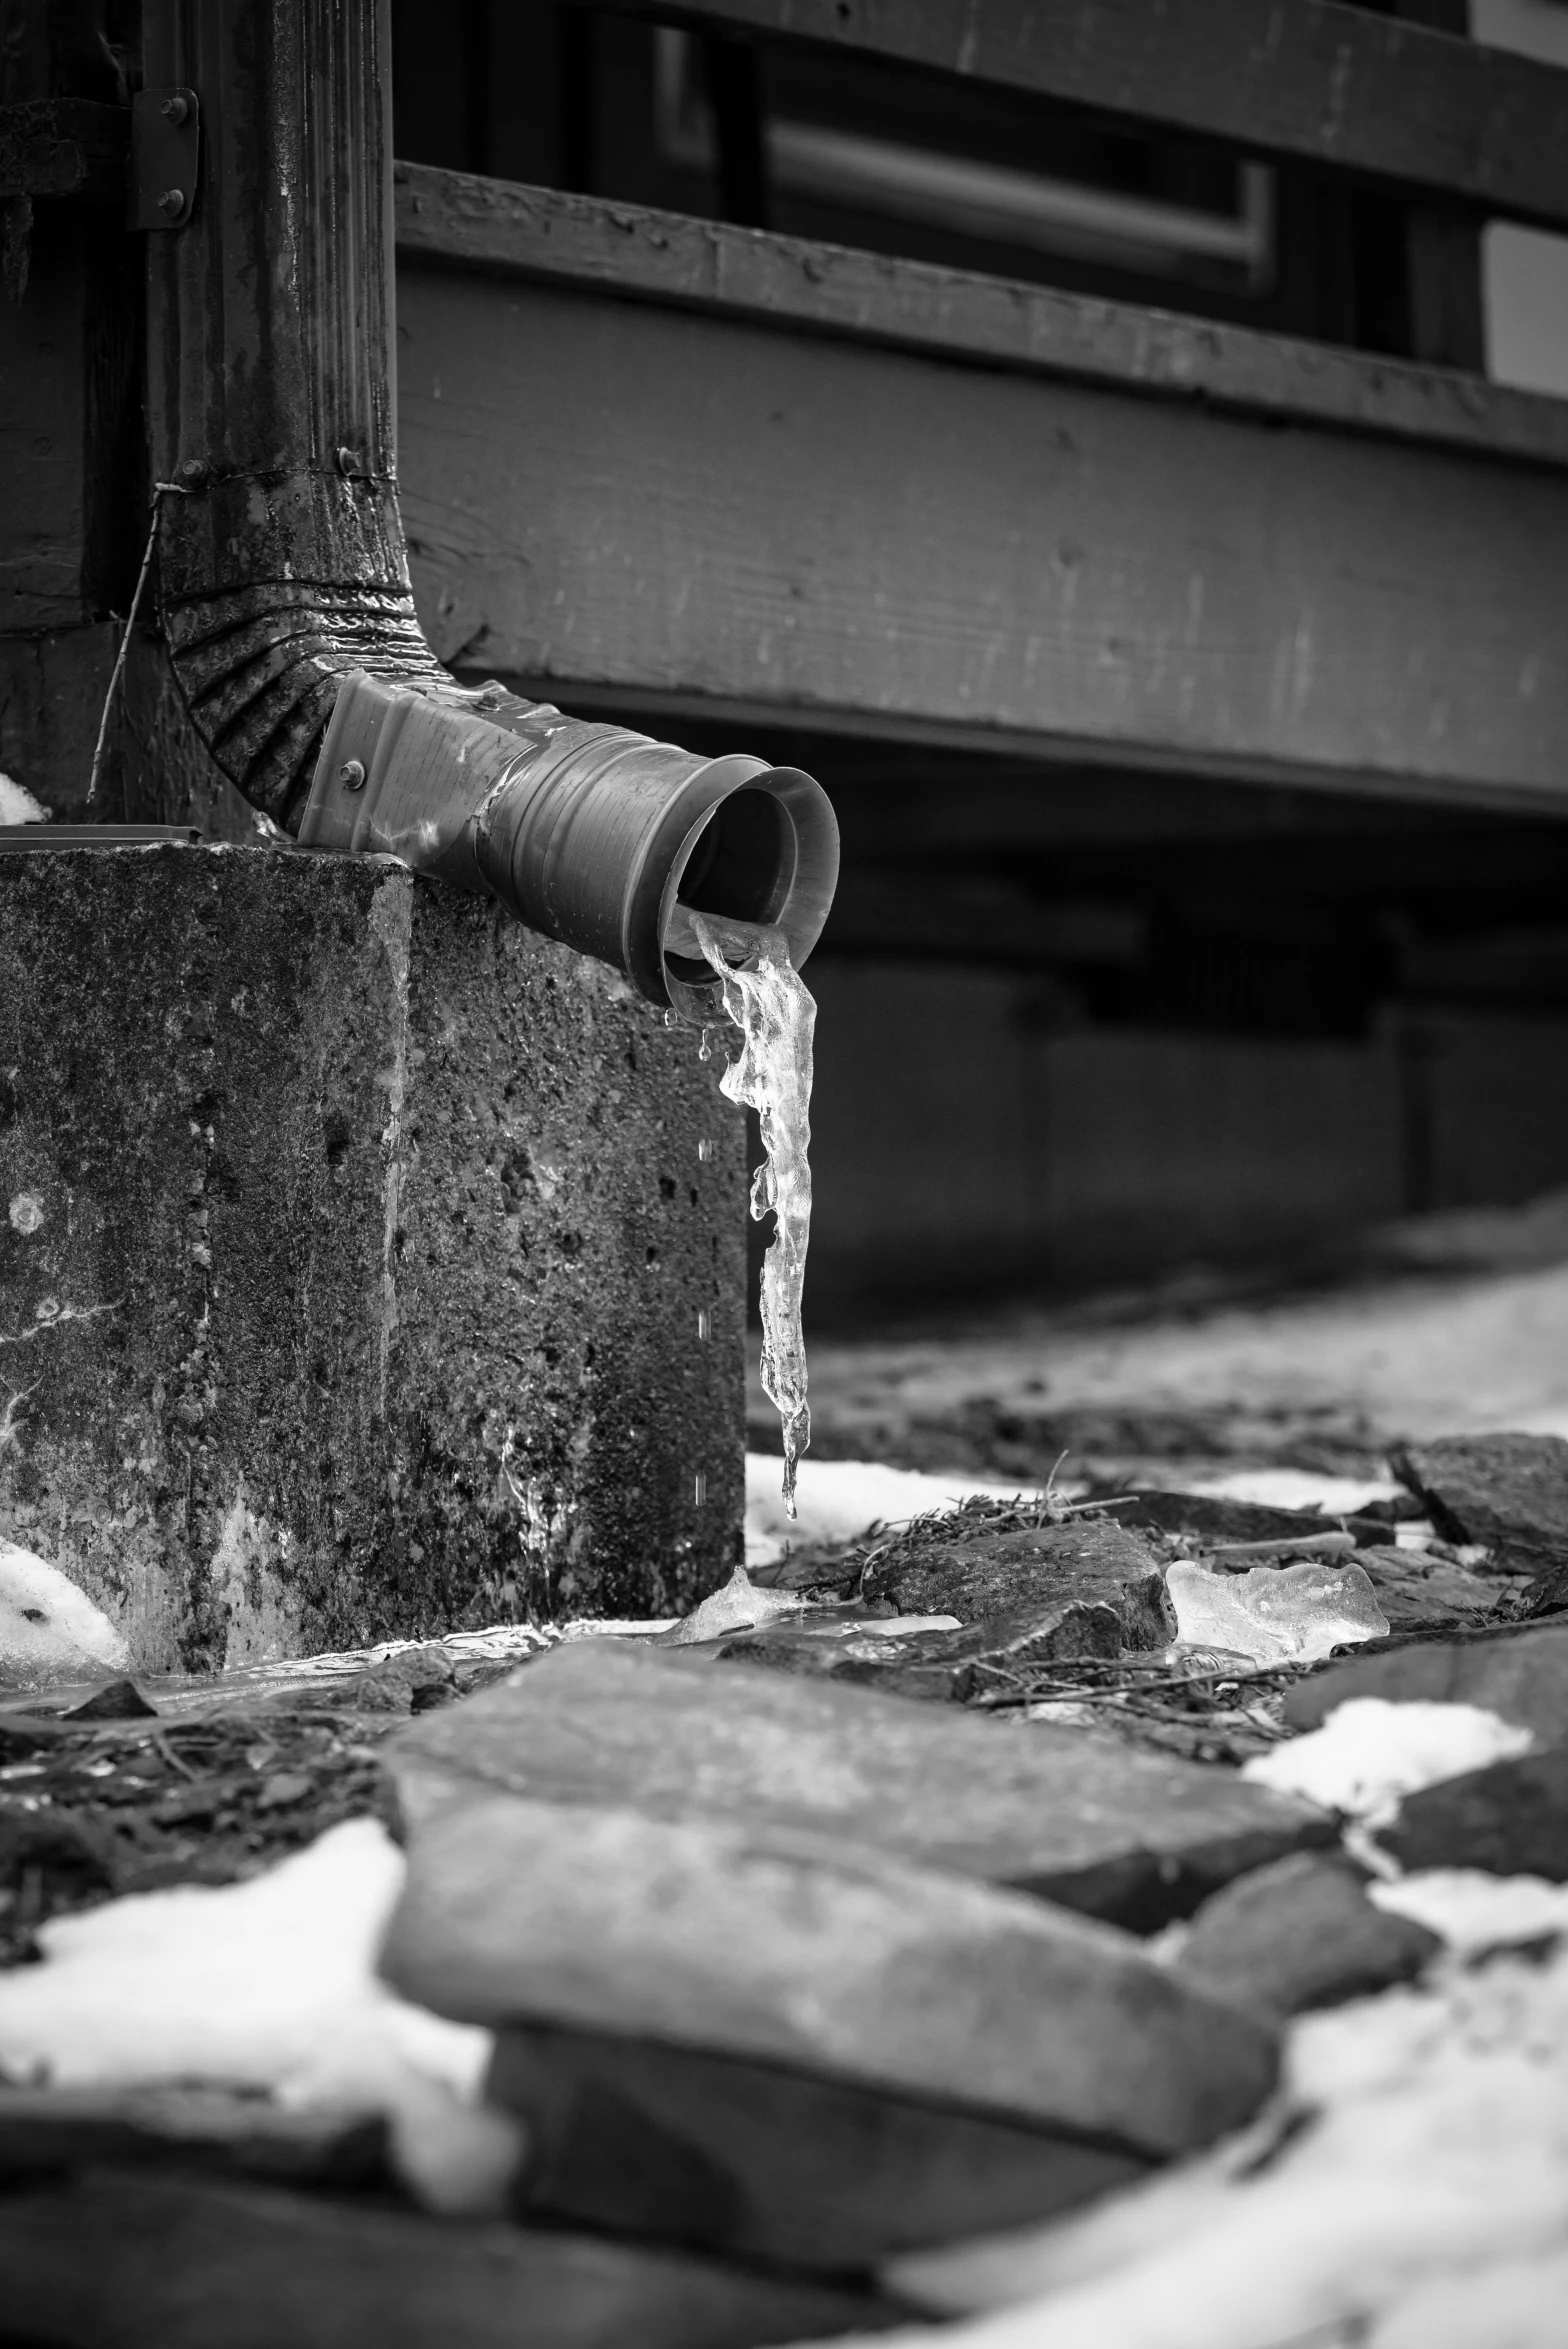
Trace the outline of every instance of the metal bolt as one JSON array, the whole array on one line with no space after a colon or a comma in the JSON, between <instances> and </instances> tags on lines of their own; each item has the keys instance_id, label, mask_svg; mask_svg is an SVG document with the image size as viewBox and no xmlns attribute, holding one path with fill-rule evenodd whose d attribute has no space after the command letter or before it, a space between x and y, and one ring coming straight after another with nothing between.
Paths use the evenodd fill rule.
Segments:
<instances>
[{"instance_id":1,"label":"metal bolt","mask_svg":"<svg viewBox=\"0 0 1568 2349\"><path fill-rule=\"evenodd\" d=\"M357 452L344 445L336 451L336 460L340 473L347 477L353 477L364 473L365 468Z\"/></svg>"},{"instance_id":2,"label":"metal bolt","mask_svg":"<svg viewBox=\"0 0 1568 2349\"><path fill-rule=\"evenodd\" d=\"M186 201L184 191L176 186L163 192L157 199L157 208L172 220L184 210Z\"/></svg>"},{"instance_id":3,"label":"metal bolt","mask_svg":"<svg viewBox=\"0 0 1568 2349\"><path fill-rule=\"evenodd\" d=\"M351 791L357 791L363 788L367 778L367 772L363 763L357 759L350 759L342 764L338 771L338 779L345 788Z\"/></svg>"},{"instance_id":4,"label":"metal bolt","mask_svg":"<svg viewBox=\"0 0 1568 2349\"><path fill-rule=\"evenodd\" d=\"M190 457L182 462L179 468L181 480L195 488L206 481L209 469L207 463L198 457Z\"/></svg>"},{"instance_id":5,"label":"metal bolt","mask_svg":"<svg viewBox=\"0 0 1568 2349\"><path fill-rule=\"evenodd\" d=\"M164 100L161 107L161 113L171 124L177 127L186 121L189 111L188 101L183 95L175 94Z\"/></svg>"}]
</instances>

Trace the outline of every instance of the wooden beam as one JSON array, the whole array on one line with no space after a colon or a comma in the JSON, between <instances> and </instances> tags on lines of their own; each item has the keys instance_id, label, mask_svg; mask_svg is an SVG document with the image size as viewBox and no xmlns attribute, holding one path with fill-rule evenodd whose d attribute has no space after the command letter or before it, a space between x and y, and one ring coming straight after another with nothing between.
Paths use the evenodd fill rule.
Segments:
<instances>
[{"instance_id":1,"label":"wooden beam","mask_svg":"<svg viewBox=\"0 0 1568 2349\"><path fill-rule=\"evenodd\" d=\"M1568 465L1568 403L1487 383L1477 376L1429 368L1167 312L623 204L399 162L395 167L396 233L400 261L490 271L558 286L741 319L1275 418L1433 443L1552 465Z\"/></svg>"},{"instance_id":2,"label":"wooden beam","mask_svg":"<svg viewBox=\"0 0 1568 2349\"><path fill-rule=\"evenodd\" d=\"M795 720L1141 767L1564 810L1568 714L1568 475L1470 453L1226 414L1058 376L985 369L854 340L782 333L754 320L421 263L402 269L399 286L401 471L417 598L439 657L548 688L743 705Z\"/></svg>"},{"instance_id":3,"label":"wooden beam","mask_svg":"<svg viewBox=\"0 0 1568 2349\"><path fill-rule=\"evenodd\" d=\"M1568 221L1568 72L1334 0L1035 0L607 0L620 11L822 45L986 82L1233 143L1254 154L1293 157L1459 198L1483 208L1546 225Z\"/></svg>"}]
</instances>

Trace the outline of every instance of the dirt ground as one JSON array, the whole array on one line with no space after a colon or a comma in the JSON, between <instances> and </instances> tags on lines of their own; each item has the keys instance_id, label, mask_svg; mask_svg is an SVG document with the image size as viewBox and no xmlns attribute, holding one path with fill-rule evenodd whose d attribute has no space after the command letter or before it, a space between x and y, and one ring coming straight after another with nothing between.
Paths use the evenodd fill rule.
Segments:
<instances>
[{"instance_id":1,"label":"dirt ground","mask_svg":"<svg viewBox=\"0 0 1568 2349\"><path fill-rule=\"evenodd\" d=\"M1381 1475L1390 1444L1468 1429L1568 1434L1568 1262L1547 1265L1418 1269L1363 1275L1324 1285L1245 1286L1203 1273L1068 1305L933 1316L917 1326L812 1343L810 1363L814 1458L876 1460L907 1468L1039 1478L1066 1452L1066 1476L1167 1482L1254 1468L1286 1468L1362 1478ZM753 1446L777 1451L777 1423L753 1370L747 1422Z\"/></svg>"}]
</instances>

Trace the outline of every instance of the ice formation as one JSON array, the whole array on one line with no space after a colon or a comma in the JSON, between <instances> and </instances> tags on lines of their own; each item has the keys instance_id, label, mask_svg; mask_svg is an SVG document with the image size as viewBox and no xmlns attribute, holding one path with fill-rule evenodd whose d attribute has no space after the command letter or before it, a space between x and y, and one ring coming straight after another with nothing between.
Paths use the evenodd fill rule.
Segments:
<instances>
[{"instance_id":1,"label":"ice formation","mask_svg":"<svg viewBox=\"0 0 1568 2349\"><path fill-rule=\"evenodd\" d=\"M728 964L714 929L700 913L691 912L691 925L707 959L722 978L724 1008L745 1039L742 1051L722 1074L721 1089L729 1099L758 1110L765 1156L752 1181L751 1214L758 1220L775 1211L777 1228L764 1260L761 1284L762 1384L781 1416L784 1452L783 1490L788 1514L794 1517L797 1462L811 1437L801 1308L811 1209L809 1111L815 1002L791 965L785 933L775 927L750 927L756 954L739 968Z\"/></svg>"}]
</instances>

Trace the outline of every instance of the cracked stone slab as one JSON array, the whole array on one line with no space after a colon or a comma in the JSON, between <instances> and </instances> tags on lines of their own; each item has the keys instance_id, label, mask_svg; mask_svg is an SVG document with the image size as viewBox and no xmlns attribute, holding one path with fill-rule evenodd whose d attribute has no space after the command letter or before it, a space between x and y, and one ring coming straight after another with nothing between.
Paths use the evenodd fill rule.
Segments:
<instances>
[{"instance_id":1,"label":"cracked stone slab","mask_svg":"<svg viewBox=\"0 0 1568 2349\"><path fill-rule=\"evenodd\" d=\"M1175 1635L1175 1619L1166 1600L1162 1562L1146 1541L1109 1520L1087 1519L998 1534L895 1553L865 1576L867 1598L892 1598L903 1612L948 1612L966 1622L1012 1614L1024 1607L1046 1609L1074 1602L1114 1605L1123 1623L1123 1644L1130 1649L1162 1648Z\"/></svg>"},{"instance_id":2,"label":"cracked stone slab","mask_svg":"<svg viewBox=\"0 0 1568 2349\"><path fill-rule=\"evenodd\" d=\"M576 1806L633 1806L650 1817L744 1821L752 1833L824 1839L839 1848L892 1855L1023 1890L1142 1931L1189 1911L1230 1878L1293 1850L1335 1839L1327 1814L1246 1783L1229 1770L1151 1756L1089 1731L995 1721L831 1681L736 1669L594 1641L558 1648L495 1686L395 1733L390 1756L454 1771L531 1798Z\"/></svg>"}]
</instances>

